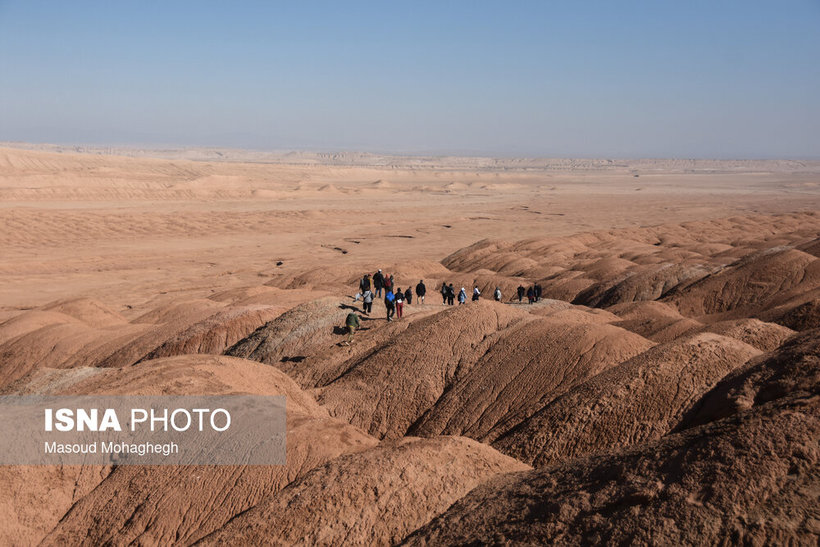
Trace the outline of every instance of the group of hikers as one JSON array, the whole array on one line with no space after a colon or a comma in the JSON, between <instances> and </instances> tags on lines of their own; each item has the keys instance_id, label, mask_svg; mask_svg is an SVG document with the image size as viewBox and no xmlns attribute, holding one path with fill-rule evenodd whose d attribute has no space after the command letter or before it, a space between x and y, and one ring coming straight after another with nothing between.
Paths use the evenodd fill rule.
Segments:
<instances>
[{"instance_id":1,"label":"group of hikers","mask_svg":"<svg viewBox=\"0 0 820 547\"><path fill-rule=\"evenodd\" d=\"M415 296L419 304L424 304L427 287L421 279L414 289L409 286L405 289L395 288L393 275L385 275L380 268L374 275L365 274L359 283L359 292L354 296L354 301L362 300L363 306L363 313L369 316L372 311L372 305L375 298L384 298L384 303L386 310L386 318L388 322L402 318L405 304L411 305ZM467 294L464 286L456 293L453 283L443 282L439 291L442 297L443 305L453 305L457 299L460 305L465 304L467 300ZM525 294L530 304L539 301L541 297L542 287L537 283L526 289L522 285L517 288L518 301L522 302ZM351 342L356 329L360 326L359 316L354 312L347 315L346 324L348 334L347 345ZM477 285L473 288L471 300L476 301L480 300L481 293ZM500 287L496 287L493 293L494 300L499 302L503 299Z\"/></svg>"},{"instance_id":2,"label":"group of hikers","mask_svg":"<svg viewBox=\"0 0 820 547\"><path fill-rule=\"evenodd\" d=\"M539 301L541 297L542 293L542 287L537 283L532 286L526 289L522 286L517 287L517 294L519 302L523 302L523 297L526 293L526 295L530 304L532 304Z\"/></svg>"},{"instance_id":3,"label":"group of hikers","mask_svg":"<svg viewBox=\"0 0 820 547\"><path fill-rule=\"evenodd\" d=\"M465 287L461 287L457 295L456 294L454 285L451 283L443 282L440 291L444 305L454 305L454 301L457 299L460 305L466 303L467 295ZM476 301L480 300L481 293L478 287L474 286L472 293L471 300ZM494 299L500 302L502 298L500 287L496 287L494 291Z\"/></svg>"},{"instance_id":4,"label":"group of hikers","mask_svg":"<svg viewBox=\"0 0 820 547\"><path fill-rule=\"evenodd\" d=\"M399 318L403 316L404 303L411 305L415 296L420 304L424 304L426 293L426 287L422 279L416 286L414 295L413 287L408 287L404 290L395 287L393 275L385 275L380 268L372 277L368 273L360 280L359 291L355 298L356 302L361 297L363 304L363 312L368 315L372 312L373 299L382 297L384 291L384 302L387 312L387 320L392 321L393 317Z\"/></svg>"},{"instance_id":5,"label":"group of hikers","mask_svg":"<svg viewBox=\"0 0 820 547\"><path fill-rule=\"evenodd\" d=\"M440 289L440 293L442 297L444 305L454 305L456 297L460 305L466 303L467 297L466 290L463 286L456 296L455 288L452 283L443 282ZM542 287L537 283L526 289L522 286L517 287L517 294L519 303L523 301L523 296L526 295L530 304L539 301L542 293ZM481 293L477 285L473 288L471 300L476 301L480 300ZM496 287L493 293L494 300L499 302L502 301L502 295L500 287Z\"/></svg>"}]
</instances>

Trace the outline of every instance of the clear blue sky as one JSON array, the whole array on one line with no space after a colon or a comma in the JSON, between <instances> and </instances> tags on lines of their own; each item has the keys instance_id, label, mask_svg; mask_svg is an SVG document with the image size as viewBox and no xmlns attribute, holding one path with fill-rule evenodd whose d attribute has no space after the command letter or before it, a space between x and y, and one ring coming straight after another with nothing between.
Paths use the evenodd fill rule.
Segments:
<instances>
[{"instance_id":1,"label":"clear blue sky","mask_svg":"<svg viewBox=\"0 0 820 547\"><path fill-rule=\"evenodd\" d=\"M267 149L340 149L406 153L456 153L515 156L790 158L820 158L820 1L651 0L641 1L449 1L379 2L75 1L0 1L0 140L78 144L225 146Z\"/></svg>"}]
</instances>

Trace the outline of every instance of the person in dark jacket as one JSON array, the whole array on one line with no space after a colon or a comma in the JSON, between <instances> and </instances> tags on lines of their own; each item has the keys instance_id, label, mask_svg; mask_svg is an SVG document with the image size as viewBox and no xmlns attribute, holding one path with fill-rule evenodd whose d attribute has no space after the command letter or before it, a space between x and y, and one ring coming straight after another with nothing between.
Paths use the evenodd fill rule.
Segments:
<instances>
[{"instance_id":1,"label":"person in dark jacket","mask_svg":"<svg viewBox=\"0 0 820 547\"><path fill-rule=\"evenodd\" d=\"M524 287L520 285L519 285L517 289L517 294L519 299L519 303L521 303L526 292Z\"/></svg>"},{"instance_id":2,"label":"person in dark jacket","mask_svg":"<svg viewBox=\"0 0 820 547\"><path fill-rule=\"evenodd\" d=\"M481 293L480 292L477 286L474 286L474 287L471 300L474 301L478 301Z\"/></svg>"},{"instance_id":3,"label":"person in dark jacket","mask_svg":"<svg viewBox=\"0 0 820 547\"><path fill-rule=\"evenodd\" d=\"M448 298L449 288L446 282L443 282L440 290L443 300L443 305L447 304Z\"/></svg>"},{"instance_id":4,"label":"person in dark jacket","mask_svg":"<svg viewBox=\"0 0 820 547\"><path fill-rule=\"evenodd\" d=\"M540 299L542 294L542 288L539 283L538 285L537 282L534 286L534 294L535 300L537 303Z\"/></svg>"},{"instance_id":5,"label":"person in dark jacket","mask_svg":"<svg viewBox=\"0 0 820 547\"><path fill-rule=\"evenodd\" d=\"M377 273L374 274L372 278L376 296L381 298L382 294L382 290L384 286L384 277L380 268Z\"/></svg>"},{"instance_id":6,"label":"person in dark jacket","mask_svg":"<svg viewBox=\"0 0 820 547\"><path fill-rule=\"evenodd\" d=\"M361 279L360 284L360 292L363 294L371 289L371 279L369 274L365 274L363 278Z\"/></svg>"},{"instance_id":7,"label":"person in dark jacket","mask_svg":"<svg viewBox=\"0 0 820 547\"><path fill-rule=\"evenodd\" d=\"M389 290L385 289L385 293L384 302L386 309L387 321L392 321L392 318L395 312L395 295Z\"/></svg>"},{"instance_id":8,"label":"person in dark jacket","mask_svg":"<svg viewBox=\"0 0 820 547\"><path fill-rule=\"evenodd\" d=\"M395 295L396 318L398 319L402 318L403 314L403 310L405 295L399 287Z\"/></svg>"},{"instance_id":9,"label":"person in dark jacket","mask_svg":"<svg viewBox=\"0 0 820 547\"><path fill-rule=\"evenodd\" d=\"M455 294L455 290L453 284L454 283L450 283L446 291L446 296L447 304L452 306L453 304L454 306Z\"/></svg>"},{"instance_id":10,"label":"person in dark jacket","mask_svg":"<svg viewBox=\"0 0 820 547\"><path fill-rule=\"evenodd\" d=\"M494 300L498 302L500 302L502 299L502 294L500 288L501 287L496 287L494 293Z\"/></svg>"},{"instance_id":11,"label":"person in dark jacket","mask_svg":"<svg viewBox=\"0 0 820 547\"><path fill-rule=\"evenodd\" d=\"M527 290L527 296L529 303L529 304L533 304L535 297L535 293L533 287L529 287Z\"/></svg>"},{"instance_id":12,"label":"person in dark jacket","mask_svg":"<svg viewBox=\"0 0 820 547\"><path fill-rule=\"evenodd\" d=\"M406 302L408 305L412 305L413 292L411 287L409 287L404 291L405 299L406 297Z\"/></svg>"},{"instance_id":13,"label":"person in dark jacket","mask_svg":"<svg viewBox=\"0 0 820 547\"><path fill-rule=\"evenodd\" d=\"M416 294L418 298L420 304L424 305L424 301L426 292L426 287L422 280L420 280L416 287Z\"/></svg>"}]
</instances>

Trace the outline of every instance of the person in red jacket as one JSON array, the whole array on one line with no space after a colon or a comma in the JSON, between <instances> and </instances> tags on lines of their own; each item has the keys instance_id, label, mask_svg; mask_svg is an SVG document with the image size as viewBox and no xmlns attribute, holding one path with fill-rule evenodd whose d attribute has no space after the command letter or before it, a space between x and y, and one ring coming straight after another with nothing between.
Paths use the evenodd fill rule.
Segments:
<instances>
[{"instance_id":1,"label":"person in red jacket","mask_svg":"<svg viewBox=\"0 0 820 547\"><path fill-rule=\"evenodd\" d=\"M405 296L400 287L395 294L396 316L399 320L403 315L403 307Z\"/></svg>"}]
</instances>

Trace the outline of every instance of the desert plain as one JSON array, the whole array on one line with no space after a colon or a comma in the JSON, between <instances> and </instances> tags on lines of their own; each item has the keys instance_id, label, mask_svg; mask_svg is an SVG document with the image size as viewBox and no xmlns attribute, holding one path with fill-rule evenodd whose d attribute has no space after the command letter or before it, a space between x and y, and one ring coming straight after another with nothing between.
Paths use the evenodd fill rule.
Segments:
<instances>
[{"instance_id":1,"label":"desert plain","mask_svg":"<svg viewBox=\"0 0 820 547\"><path fill-rule=\"evenodd\" d=\"M282 394L288 398L287 465L215 467L65 466L0 466L0 544L339 544L787 543L816 545L820 534L820 162L788 160L689 160L507 159L264 152L208 149L155 150L3 144L0 148L0 385L1 394ZM363 275L380 269L394 277L397 288L427 284L426 302L407 305L403 319L389 322L379 299L350 346L342 346L344 323ZM443 306L438 290L442 282L483 292L479 302ZM538 283L544 290L538 303L519 302L515 289Z\"/></svg>"}]
</instances>

